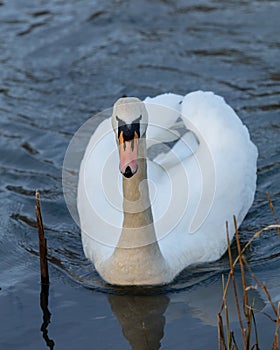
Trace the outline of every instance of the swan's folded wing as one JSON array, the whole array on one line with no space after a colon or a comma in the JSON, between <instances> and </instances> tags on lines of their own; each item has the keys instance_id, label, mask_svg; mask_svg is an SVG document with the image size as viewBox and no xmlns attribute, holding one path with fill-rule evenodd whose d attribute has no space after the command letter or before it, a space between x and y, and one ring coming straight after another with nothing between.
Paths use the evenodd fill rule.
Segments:
<instances>
[{"instance_id":1,"label":"swan's folded wing","mask_svg":"<svg viewBox=\"0 0 280 350\"><path fill-rule=\"evenodd\" d=\"M174 94L170 93L166 93L152 98L148 97L144 100L145 105L148 113L149 119L149 125L147 130L147 134L148 148L153 144L161 142L169 142L177 140L180 137L178 131L174 129L176 129L176 125L180 116L181 112L181 102L183 98L181 95Z\"/></svg>"},{"instance_id":2,"label":"swan's folded wing","mask_svg":"<svg viewBox=\"0 0 280 350\"><path fill-rule=\"evenodd\" d=\"M194 154L198 147L198 142L194 134L190 131L188 131L180 138L170 150L169 152L165 153L160 153L152 160L166 169L170 169Z\"/></svg>"}]
</instances>

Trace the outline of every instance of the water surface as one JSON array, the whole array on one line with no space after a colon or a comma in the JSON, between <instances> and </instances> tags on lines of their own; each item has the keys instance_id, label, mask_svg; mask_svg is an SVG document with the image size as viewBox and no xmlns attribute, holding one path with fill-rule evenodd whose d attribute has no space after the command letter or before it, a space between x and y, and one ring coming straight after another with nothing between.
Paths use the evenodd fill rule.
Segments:
<instances>
[{"instance_id":1,"label":"water surface","mask_svg":"<svg viewBox=\"0 0 280 350\"><path fill-rule=\"evenodd\" d=\"M256 230L274 222L265 194L269 193L277 213L280 208L279 170L280 156L279 138L280 122L279 22L280 6L279 1L191 1L158 0L154 1L41 0L35 3L31 1L0 0L0 152L0 196L1 200L0 257L0 304L1 311L0 344L2 349L88 349L187 349L217 348L216 315L220 305L222 292L221 274L227 272L228 260L226 256L217 262L184 271L173 284L165 288L142 290L111 288L101 281L83 254L78 228L68 212L63 196L61 182L62 163L67 146L76 130L93 114L111 106L117 98L123 95L133 95L142 98L169 91L182 94L198 89L211 90L225 97L246 124L259 151L258 170L258 183L255 201L240 230L242 242L246 242ZM253 243L246 255L258 277L267 282L274 302L280 300L280 242L276 231L268 231ZM45 294L40 294L39 264L34 206L34 188L41 192L44 223L49 244L51 285L49 291L48 308L51 313L50 324ZM262 348L271 348L274 327L269 320L257 315ZM269 307L259 290L252 295L259 308L268 311ZM233 329L238 328L236 315L232 312ZM96 127L103 118L96 117Z\"/></svg>"}]
</instances>

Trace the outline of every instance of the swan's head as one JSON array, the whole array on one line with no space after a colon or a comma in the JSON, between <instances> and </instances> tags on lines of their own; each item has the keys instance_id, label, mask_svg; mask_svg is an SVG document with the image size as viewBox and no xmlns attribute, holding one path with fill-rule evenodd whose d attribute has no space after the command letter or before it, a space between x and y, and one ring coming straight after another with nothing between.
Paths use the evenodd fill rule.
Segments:
<instances>
[{"instance_id":1,"label":"swan's head","mask_svg":"<svg viewBox=\"0 0 280 350\"><path fill-rule=\"evenodd\" d=\"M137 98L131 97L119 98L114 105L112 117L112 125L116 135L117 142L119 147L120 163L120 170L123 175L128 178L132 177L137 172L138 166L138 143L139 139L145 137L148 120L148 116L147 111L143 102Z\"/></svg>"}]
</instances>

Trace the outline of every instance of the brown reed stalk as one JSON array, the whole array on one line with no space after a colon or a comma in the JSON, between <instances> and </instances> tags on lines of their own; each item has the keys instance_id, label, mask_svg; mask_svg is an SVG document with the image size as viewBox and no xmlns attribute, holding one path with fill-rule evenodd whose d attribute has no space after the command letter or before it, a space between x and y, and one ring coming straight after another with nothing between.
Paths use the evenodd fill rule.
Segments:
<instances>
[{"instance_id":1,"label":"brown reed stalk","mask_svg":"<svg viewBox=\"0 0 280 350\"><path fill-rule=\"evenodd\" d=\"M227 349L225 341L224 331L223 320L221 314L222 313L218 313L217 318L218 316L218 338L219 350L223 350Z\"/></svg>"},{"instance_id":2,"label":"brown reed stalk","mask_svg":"<svg viewBox=\"0 0 280 350\"><path fill-rule=\"evenodd\" d=\"M233 284L235 301L238 315L239 323L243 341L244 349L248 350L253 349L259 350L259 345L257 331L257 327L254 314L254 307L248 303L248 291L255 287L246 285L245 272L245 266L248 271L257 284L263 291L273 310L277 320L272 319L269 315L266 315L276 323L276 327L273 345L273 350L279 350L279 345L278 333L280 328L279 305L277 310L265 284L259 282L243 254L250 245L254 239L260 236L260 234L267 230L280 227L280 225L270 225L256 232L243 249L241 249L239 237L239 233L237 227L236 220L235 218L234 224L235 226L238 254L237 258L233 261L228 230L228 223L226 224L227 234L228 251L230 270L226 284L223 282L223 298L221 307L218 314L218 332L219 350L228 350L239 349L235 341L233 332L230 331L230 327L229 316L226 299L230 282L232 281ZM235 279L234 270L239 261L240 265L243 291L243 311L246 321L246 328L244 327L241 312ZM254 345L250 347L251 332L254 328L255 340ZM225 337L222 314L223 310L225 313L226 321L225 325L227 332Z\"/></svg>"},{"instance_id":3,"label":"brown reed stalk","mask_svg":"<svg viewBox=\"0 0 280 350\"><path fill-rule=\"evenodd\" d=\"M265 231L267 231L276 228L276 229L280 229L280 224L276 224L272 225L269 225L256 232L251 238L245 245L241 251L241 255L243 255L247 248L251 245L253 241L257 238ZM224 290L221 307L219 311L220 314L222 310L223 308L223 303L225 299L225 297L227 293L231 277L229 273L228 277ZM234 268L235 268L239 260L239 256L237 256L232 265L233 267Z\"/></svg>"},{"instance_id":4,"label":"brown reed stalk","mask_svg":"<svg viewBox=\"0 0 280 350\"><path fill-rule=\"evenodd\" d=\"M278 310L275 306L264 282L261 284L253 272L248 262L244 256L244 253L254 240L267 230L276 229L280 237L280 225L270 198L267 193L267 198L269 205L274 217L275 225L268 225L255 233L242 249L241 248L238 231L236 217L234 217L234 226L238 252L238 255L233 262L228 229L228 221L226 225L227 241L230 270L225 284L223 278L223 297L220 309L218 315L218 332L219 350L238 350L238 346L234 337L234 333L230 329L229 314L227 304L227 298L228 290L231 280L234 288L234 294L243 344L245 350L260 350L259 345L256 320L255 318L254 311L258 311L254 307L254 305L249 305L248 291L253 288L260 287L268 300L277 319L275 319L265 312L259 311L262 313L271 319L276 324L273 342L272 346L272 350L279 350L280 311L280 301L278 304ZM243 293L243 312L246 322L246 329L244 326L239 302L235 278L234 270L239 261L241 274ZM245 267L251 276L256 281L256 286L246 286ZM224 310L226 321L226 334L225 336L222 313ZM251 337L253 330L255 335L255 341L253 345L251 345Z\"/></svg>"},{"instance_id":5,"label":"brown reed stalk","mask_svg":"<svg viewBox=\"0 0 280 350\"><path fill-rule=\"evenodd\" d=\"M272 346L272 350L279 350L279 337L278 333L279 335L280 325L280 302L278 302L277 319L276 323L276 327L275 331L273 344Z\"/></svg>"},{"instance_id":6,"label":"brown reed stalk","mask_svg":"<svg viewBox=\"0 0 280 350\"><path fill-rule=\"evenodd\" d=\"M243 324L240 308L239 299L237 291L236 283L235 279L233 263L232 256L230 241L229 236L228 226L228 222L226 222L226 232L227 236L228 252L230 268L230 273L234 290L234 294L238 317L240 328L242 330L244 329ZM245 341L245 337L244 332L242 332L243 342Z\"/></svg>"},{"instance_id":7,"label":"brown reed stalk","mask_svg":"<svg viewBox=\"0 0 280 350\"><path fill-rule=\"evenodd\" d=\"M275 315L277 317L278 312L275 306L269 293L265 283L261 283L257 278L255 274L253 272L248 262L244 257L243 260L246 265L246 267L251 276L255 281L257 286L259 286L263 291L267 299L268 300Z\"/></svg>"},{"instance_id":8,"label":"brown reed stalk","mask_svg":"<svg viewBox=\"0 0 280 350\"><path fill-rule=\"evenodd\" d=\"M266 196L269 204L270 209L273 215L275 223L278 225L279 225L279 223L274 207L269 194L270 193L266 192ZM276 228L279 236L280 236L280 228L278 228L280 227Z\"/></svg>"},{"instance_id":9,"label":"brown reed stalk","mask_svg":"<svg viewBox=\"0 0 280 350\"><path fill-rule=\"evenodd\" d=\"M36 217L38 230L39 244L40 260L41 282L42 285L48 285L49 283L48 263L47 258L47 241L44 236L44 230L41 212L40 199L39 191L37 190L35 191L36 205Z\"/></svg>"},{"instance_id":10,"label":"brown reed stalk","mask_svg":"<svg viewBox=\"0 0 280 350\"><path fill-rule=\"evenodd\" d=\"M233 217L234 223L236 240L237 244L238 254L241 273L242 282L243 294L243 310L245 317L247 325L247 328L241 328L243 335L243 340L245 340L244 345L246 349L247 350L249 350L250 341L251 321L250 314L248 311L248 305L249 307L247 288L246 282L245 271L243 261L243 256L240 244L238 227L237 226L236 216Z\"/></svg>"}]
</instances>

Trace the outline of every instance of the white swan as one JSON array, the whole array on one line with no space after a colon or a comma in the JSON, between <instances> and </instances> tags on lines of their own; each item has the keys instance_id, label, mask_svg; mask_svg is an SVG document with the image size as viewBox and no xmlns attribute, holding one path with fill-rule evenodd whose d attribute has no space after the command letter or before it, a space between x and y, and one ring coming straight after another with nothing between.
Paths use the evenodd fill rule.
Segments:
<instances>
[{"instance_id":1,"label":"white swan","mask_svg":"<svg viewBox=\"0 0 280 350\"><path fill-rule=\"evenodd\" d=\"M104 280L111 284L124 285L152 285L169 283L186 267L190 265L219 259L226 249L226 221L228 221L230 238L234 236L233 215L236 215L238 226L242 222L253 201L256 186L256 171L257 149L250 139L248 131L231 107L225 103L224 99L210 92L197 91L183 96L172 94L165 94L152 98L148 98L143 102L136 98L122 98L115 103L111 118L104 120L95 131L89 142L80 167L77 204L80 220L84 253L94 264L97 270ZM172 141L176 144L169 150L158 155L152 160L147 157L147 148L162 141ZM177 129L183 124L187 130L180 136Z\"/></svg>"}]
</instances>

